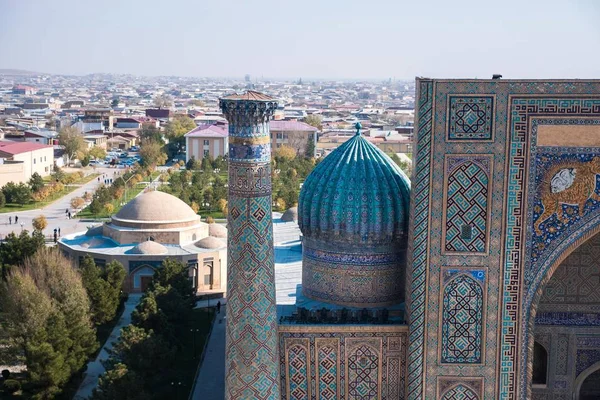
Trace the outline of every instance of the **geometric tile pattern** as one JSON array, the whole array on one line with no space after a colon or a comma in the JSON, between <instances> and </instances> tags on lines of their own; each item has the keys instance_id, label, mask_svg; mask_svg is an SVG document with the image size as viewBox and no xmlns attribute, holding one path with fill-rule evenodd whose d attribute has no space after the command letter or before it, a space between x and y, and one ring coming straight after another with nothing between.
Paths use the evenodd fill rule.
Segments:
<instances>
[{"instance_id":1,"label":"geometric tile pattern","mask_svg":"<svg viewBox=\"0 0 600 400\"><path fill-rule=\"evenodd\" d=\"M449 114L448 140L492 140L493 136L493 118L494 100L493 96L483 96L479 97L463 96L450 96L449 101L450 105Z\"/></svg>"},{"instance_id":2,"label":"geometric tile pattern","mask_svg":"<svg viewBox=\"0 0 600 400\"><path fill-rule=\"evenodd\" d=\"M315 400L400 400L404 399L407 338L406 328L402 326L346 325L293 325L281 324L279 330L281 384L287 389L282 391L282 400L304 399L305 391L297 388L305 388L304 377L308 378L308 400ZM293 368L289 365L291 361L290 350L298 346L302 342L301 347L308 349L307 356L293 359L303 361ZM294 380L290 374L301 371L296 384L291 384ZM304 367L305 358L309 365Z\"/></svg>"},{"instance_id":3,"label":"geometric tile pattern","mask_svg":"<svg viewBox=\"0 0 600 400\"><path fill-rule=\"evenodd\" d=\"M221 100L220 105L229 122L229 137L234 146L229 149L237 157L229 162L229 202L230 212L228 220L228 269L226 345L226 366L225 399L280 399L280 381L274 275L274 262L271 201L270 148L258 151L254 144L263 142L270 136L268 122L277 104L269 101ZM300 351L288 354L294 359L293 370L298 393L307 392L306 381L302 383L302 361L308 355Z\"/></svg>"},{"instance_id":4,"label":"geometric tile pattern","mask_svg":"<svg viewBox=\"0 0 600 400\"><path fill-rule=\"evenodd\" d=\"M334 400L337 396L337 363L338 365L337 358L338 356L336 350L331 346L323 346L318 349L318 366L319 372L318 391L321 399L328 400Z\"/></svg>"},{"instance_id":5,"label":"geometric tile pattern","mask_svg":"<svg viewBox=\"0 0 600 400\"><path fill-rule=\"evenodd\" d=\"M479 400L479 396L471 389L461 384L458 384L445 392L441 400Z\"/></svg>"},{"instance_id":6,"label":"geometric tile pattern","mask_svg":"<svg viewBox=\"0 0 600 400\"><path fill-rule=\"evenodd\" d=\"M411 400L423 399L424 389L423 381L425 336L425 310L427 285L429 224L430 190L430 170L433 120L434 86L433 82L428 80L419 80L418 99L416 119L418 123L415 133L418 133L416 144L416 166L418 167L413 175L411 195L411 216L413 220L409 237L409 252L412 256L413 267L411 273L407 274L409 289L407 300L407 306L410 317L409 345L407 363L408 367L407 380L407 398Z\"/></svg>"},{"instance_id":7,"label":"geometric tile pattern","mask_svg":"<svg viewBox=\"0 0 600 400\"><path fill-rule=\"evenodd\" d=\"M448 171L447 190L446 216L445 251L452 252L482 253L486 251L487 233L488 191L490 159L486 158L449 157L448 161L452 169ZM465 236L463 232L465 227L469 228L469 234Z\"/></svg>"},{"instance_id":8,"label":"geometric tile pattern","mask_svg":"<svg viewBox=\"0 0 600 400\"><path fill-rule=\"evenodd\" d=\"M315 299L354 307L380 307L399 303L403 300L405 272L404 266L406 251L398 244L394 246L377 247L367 245L353 246L352 250L346 251L339 243L337 246L304 236L303 243L302 288L304 296Z\"/></svg>"},{"instance_id":9,"label":"geometric tile pattern","mask_svg":"<svg viewBox=\"0 0 600 400\"><path fill-rule=\"evenodd\" d=\"M480 363L482 359L481 354L483 322L483 290L479 283L469 275L460 273L445 285L443 298L441 363L467 364Z\"/></svg>"},{"instance_id":10,"label":"geometric tile pattern","mask_svg":"<svg viewBox=\"0 0 600 400\"><path fill-rule=\"evenodd\" d=\"M289 382L290 397L299 400L308 400L308 379L307 372L309 366L307 358L307 349L299 345L295 345L288 349L288 362L289 370L288 375L290 383Z\"/></svg>"},{"instance_id":11,"label":"geometric tile pattern","mask_svg":"<svg viewBox=\"0 0 600 400\"><path fill-rule=\"evenodd\" d=\"M348 398L353 400L372 399L377 399L378 395L378 386L379 356L378 352L366 345L362 345L356 349L348 358L348 369L349 373L348 380L349 380L348 387L349 387Z\"/></svg>"}]
</instances>

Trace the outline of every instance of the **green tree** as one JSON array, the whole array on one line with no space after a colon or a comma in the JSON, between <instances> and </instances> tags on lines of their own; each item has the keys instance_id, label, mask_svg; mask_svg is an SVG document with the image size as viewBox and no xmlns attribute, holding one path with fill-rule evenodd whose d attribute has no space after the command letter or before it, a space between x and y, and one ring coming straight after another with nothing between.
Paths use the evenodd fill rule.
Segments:
<instances>
[{"instance_id":1,"label":"green tree","mask_svg":"<svg viewBox=\"0 0 600 400\"><path fill-rule=\"evenodd\" d=\"M173 104L173 99L168 95L163 94L161 95L157 95L153 100L154 105L159 108L168 108L172 106Z\"/></svg>"},{"instance_id":2,"label":"green tree","mask_svg":"<svg viewBox=\"0 0 600 400\"><path fill-rule=\"evenodd\" d=\"M164 140L162 135L158 128L152 123L144 123L141 128L139 132L139 136L142 141L146 140L150 140L156 142L160 144L164 144Z\"/></svg>"},{"instance_id":3,"label":"green tree","mask_svg":"<svg viewBox=\"0 0 600 400\"><path fill-rule=\"evenodd\" d=\"M111 287L101 276L102 272L100 268L96 266L94 260L87 254L80 264L80 269L82 282L90 301L91 319L94 324L100 325L109 321L114 317L118 303L114 304L111 297Z\"/></svg>"},{"instance_id":4,"label":"green tree","mask_svg":"<svg viewBox=\"0 0 600 400\"><path fill-rule=\"evenodd\" d=\"M90 303L80 275L69 260L62 255L57 249L42 247L33 256L25 260L23 270L31 276L41 290L48 294L52 301L68 323L68 338L72 340L72 346L64 357L72 372L80 370L86 363L89 357L97 348L96 338L89 314Z\"/></svg>"},{"instance_id":5,"label":"green tree","mask_svg":"<svg viewBox=\"0 0 600 400\"><path fill-rule=\"evenodd\" d=\"M200 166L197 160L192 156L188 161L186 164L186 169L191 170L196 170L200 168Z\"/></svg>"},{"instance_id":6,"label":"green tree","mask_svg":"<svg viewBox=\"0 0 600 400\"><path fill-rule=\"evenodd\" d=\"M5 206L6 202L6 198L3 192L0 189L0 208Z\"/></svg>"},{"instance_id":7,"label":"green tree","mask_svg":"<svg viewBox=\"0 0 600 400\"><path fill-rule=\"evenodd\" d=\"M41 215L32 219L32 224L35 230L41 232L48 226L48 222L45 216Z\"/></svg>"},{"instance_id":8,"label":"green tree","mask_svg":"<svg viewBox=\"0 0 600 400\"><path fill-rule=\"evenodd\" d=\"M303 119L303 122L316 128L321 131L322 129L322 116L321 116L317 114L310 114Z\"/></svg>"},{"instance_id":9,"label":"green tree","mask_svg":"<svg viewBox=\"0 0 600 400\"><path fill-rule=\"evenodd\" d=\"M196 125L192 119L186 115L177 115L165 125L165 133L169 141L170 152L175 153L184 144L185 140L184 135L195 128L196 128Z\"/></svg>"},{"instance_id":10,"label":"green tree","mask_svg":"<svg viewBox=\"0 0 600 400\"><path fill-rule=\"evenodd\" d=\"M92 400L116 400L120 399L127 400L144 400L152 398L144 389L144 383L140 377L134 371L130 371L126 365L122 363L117 363L110 369L103 374L99 379L99 383L97 387L90 398Z\"/></svg>"},{"instance_id":11,"label":"green tree","mask_svg":"<svg viewBox=\"0 0 600 400\"><path fill-rule=\"evenodd\" d=\"M58 137L59 144L64 147L66 156L68 157L68 162L70 165L72 158L85 149L85 142L80 132L74 127L65 127L60 130Z\"/></svg>"},{"instance_id":12,"label":"green tree","mask_svg":"<svg viewBox=\"0 0 600 400\"><path fill-rule=\"evenodd\" d=\"M308 139L305 152L305 157L306 157L310 158L315 156L315 144L312 136L308 138Z\"/></svg>"},{"instance_id":13,"label":"green tree","mask_svg":"<svg viewBox=\"0 0 600 400\"><path fill-rule=\"evenodd\" d=\"M4 332L9 339L12 347L19 349L23 355L31 383L36 390L35 398L53 398L76 371L80 370L97 347L95 336L88 314L89 302L79 274L73 268L70 262L56 250L43 247L25 261L22 268L15 268L0 290L1 302L3 309L3 324Z\"/></svg>"},{"instance_id":14,"label":"green tree","mask_svg":"<svg viewBox=\"0 0 600 400\"><path fill-rule=\"evenodd\" d=\"M89 155L90 156L96 159L103 159L105 158L107 154L106 150L101 147L97 146L95 146L91 148L88 153Z\"/></svg>"},{"instance_id":15,"label":"green tree","mask_svg":"<svg viewBox=\"0 0 600 400\"><path fill-rule=\"evenodd\" d=\"M42 233L34 231L30 236L28 231L24 229L18 236L13 232L9 233L0 245L0 264L4 266L16 266L22 264L26 258L30 257L36 253L40 249L45 246L45 239Z\"/></svg>"},{"instance_id":16,"label":"green tree","mask_svg":"<svg viewBox=\"0 0 600 400\"><path fill-rule=\"evenodd\" d=\"M142 159L142 165L145 167L153 167L164 164L167 160L167 156L163 150L163 146L159 143L152 140L146 140L142 142L140 150L140 155Z\"/></svg>"},{"instance_id":17,"label":"green tree","mask_svg":"<svg viewBox=\"0 0 600 400\"><path fill-rule=\"evenodd\" d=\"M28 182L28 184L30 188L33 192L37 192L44 187L44 181L40 174L36 172L32 174L32 175Z\"/></svg>"}]
</instances>

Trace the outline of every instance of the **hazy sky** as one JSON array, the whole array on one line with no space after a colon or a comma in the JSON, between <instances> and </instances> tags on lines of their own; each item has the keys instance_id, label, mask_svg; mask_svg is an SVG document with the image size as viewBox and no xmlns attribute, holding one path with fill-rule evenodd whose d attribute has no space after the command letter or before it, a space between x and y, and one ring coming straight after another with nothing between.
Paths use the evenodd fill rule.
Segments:
<instances>
[{"instance_id":1,"label":"hazy sky","mask_svg":"<svg viewBox=\"0 0 600 400\"><path fill-rule=\"evenodd\" d=\"M489 78L494 73L501 73L506 78L600 78L600 0L483 0L471 1L449 0L430 1L376 0L363 1L347 0L77 0L0 0L0 68L13 68L61 74L84 74L96 72L219 77L242 77L247 73L254 77L325 78L359 78L470 77Z\"/></svg>"}]
</instances>

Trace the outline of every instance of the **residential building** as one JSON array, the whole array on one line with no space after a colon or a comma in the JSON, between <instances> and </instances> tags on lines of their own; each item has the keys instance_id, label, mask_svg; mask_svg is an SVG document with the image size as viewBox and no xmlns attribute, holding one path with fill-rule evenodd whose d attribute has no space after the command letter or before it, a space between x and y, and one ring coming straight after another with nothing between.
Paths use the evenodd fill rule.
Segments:
<instances>
[{"instance_id":1,"label":"residential building","mask_svg":"<svg viewBox=\"0 0 600 400\"><path fill-rule=\"evenodd\" d=\"M316 151L317 135L318 129L303 122L297 121L274 120L270 122L270 131L273 151L284 145L291 147L296 150L297 154L301 155L305 155L305 154L309 140L312 139L315 146L315 152L311 155L316 157Z\"/></svg>"},{"instance_id":2,"label":"residential building","mask_svg":"<svg viewBox=\"0 0 600 400\"><path fill-rule=\"evenodd\" d=\"M192 157L200 161L205 157L215 158L219 156L225 156L228 152L228 127L223 125L202 125L192 130L185 135L186 141L186 162L190 160Z\"/></svg>"},{"instance_id":3,"label":"residential building","mask_svg":"<svg viewBox=\"0 0 600 400\"><path fill-rule=\"evenodd\" d=\"M30 178L32 174L37 172L41 176L48 176L52 171L54 163L54 151L52 146L28 142L14 142L4 141L0 143L0 162L2 165L0 168L0 186L12 181L16 183L25 182Z\"/></svg>"}]
</instances>

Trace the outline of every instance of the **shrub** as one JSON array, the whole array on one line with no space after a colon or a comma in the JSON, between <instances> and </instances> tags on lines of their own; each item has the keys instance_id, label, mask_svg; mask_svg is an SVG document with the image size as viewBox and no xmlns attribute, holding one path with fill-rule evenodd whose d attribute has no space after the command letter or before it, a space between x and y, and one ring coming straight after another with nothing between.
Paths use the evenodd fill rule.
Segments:
<instances>
[{"instance_id":1,"label":"shrub","mask_svg":"<svg viewBox=\"0 0 600 400\"><path fill-rule=\"evenodd\" d=\"M42 232L48 225L48 221L44 215L40 215L32 220L32 224L35 230Z\"/></svg>"},{"instance_id":2,"label":"shrub","mask_svg":"<svg viewBox=\"0 0 600 400\"><path fill-rule=\"evenodd\" d=\"M200 208L198 204L199 203L197 203L193 201L190 206L195 213L197 214Z\"/></svg>"},{"instance_id":3,"label":"shrub","mask_svg":"<svg viewBox=\"0 0 600 400\"><path fill-rule=\"evenodd\" d=\"M111 216L114 211L114 207L112 203L107 203L104 205L104 209L107 214Z\"/></svg>"},{"instance_id":4,"label":"shrub","mask_svg":"<svg viewBox=\"0 0 600 400\"><path fill-rule=\"evenodd\" d=\"M85 201L83 198L79 197L74 197L76 198L71 199L71 203L70 203L72 208L77 209L81 208L85 205Z\"/></svg>"},{"instance_id":5,"label":"shrub","mask_svg":"<svg viewBox=\"0 0 600 400\"><path fill-rule=\"evenodd\" d=\"M209 216L207 217L206 218L206 223L210 224L215 222L213 217Z\"/></svg>"},{"instance_id":6,"label":"shrub","mask_svg":"<svg viewBox=\"0 0 600 400\"><path fill-rule=\"evenodd\" d=\"M6 199L4 194L1 190L0 192L0 207L1 207L5 206L6 202Z\"/></svg>"},{"instance_id":7,"label":"shrub","mask_svg":"<svg viewBox=\"0 0 600 400\"><path fill-rule=\"evenodd\" d=\"M10 378L10 374L11 374L9 370L8 369L4 369L3 371L2 369L1 376L4 377L2 378L6 380Z\"/></svg>"},{"instance_id":8,"label":"shrub","mask_svg":"<svg viewBox=\"0 0 600 400\"><path fill-rule=\"evenodd\" d=\"M5 380L5 381L3 385L4 387L4 391L10 394L14 394L15 393L21 389L21 385L19 381L11 379Z\"/></svg>"}]
</instances>

